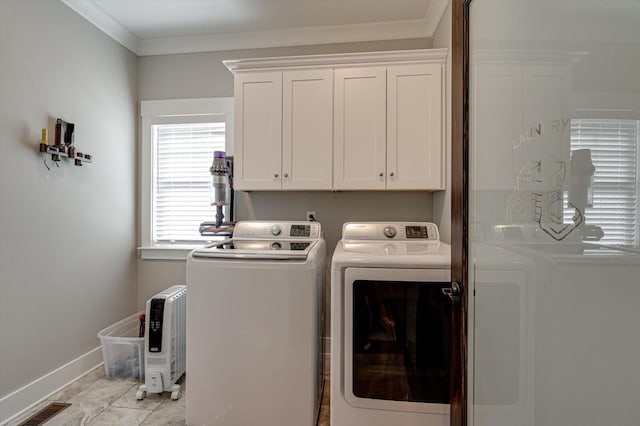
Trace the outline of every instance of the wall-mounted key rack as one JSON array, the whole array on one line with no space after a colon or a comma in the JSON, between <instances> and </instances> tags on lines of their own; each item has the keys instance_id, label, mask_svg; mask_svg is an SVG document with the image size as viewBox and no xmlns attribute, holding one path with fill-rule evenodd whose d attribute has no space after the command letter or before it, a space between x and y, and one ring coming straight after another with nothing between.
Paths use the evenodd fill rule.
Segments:
<instances>
[{"instance_id":1,"label":"wall-mounted key rack","mask_svg":"<svg viewBox=\"0 0 640 426\"><path fill-rule=\"evenodd\" d=\"M83 163L92 163L92 155L78 151L74 145L74 133L75 127L74 123L67 122L61 119L57 119L55 127L55 145L48 145L47 129L42 129L42 137L39 146L39 151L47 155L51 154L51 160L57 163L63 158L73 159L76 166L82 166ZM46 158L45 165L46 167Z\"/></svg>"}]
</instances>

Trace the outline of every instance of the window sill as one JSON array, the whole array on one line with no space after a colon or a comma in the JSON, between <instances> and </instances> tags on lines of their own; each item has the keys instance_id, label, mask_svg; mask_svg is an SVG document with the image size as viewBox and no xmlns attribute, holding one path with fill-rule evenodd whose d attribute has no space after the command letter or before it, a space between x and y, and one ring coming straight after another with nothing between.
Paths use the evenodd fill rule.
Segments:
<instances>
[{"instance_id":1,"label":"window sill","mask_svg":"<svg viewBox=\"0 0 640 426\"><path fill-rule=\"evenodd\" d=\"M137 249L140 254L140 258L143 260L172 260L185 261L189 253L194 249L203 246L201 245L169 245L165 246L139 247Z\"/></svg>"},{"instance_id":2,"label":"window sill","mask_svg":"<svg viewBox=\"0 0 640 426\"><path fill-rule=\"evenodd\" d=\"M138 247L137 249L142 260L174 260L185 261L189 253L194 249L203 247L210 244L230 238L229 236L211 236L209 240L200 242L177 244L158 244Z\"/></svg>"}]
</instances>

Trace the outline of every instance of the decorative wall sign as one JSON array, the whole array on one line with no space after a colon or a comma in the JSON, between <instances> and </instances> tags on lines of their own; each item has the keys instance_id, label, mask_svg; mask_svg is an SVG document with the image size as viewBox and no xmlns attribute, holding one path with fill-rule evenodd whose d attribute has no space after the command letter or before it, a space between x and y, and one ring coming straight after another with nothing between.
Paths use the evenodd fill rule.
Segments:
<instances>
[{"instance_id":1,"label":"decorative wall sign","mask_svg":"<svg viewBox=\"0 0 640 426\"><path fill-rule=\"evenodd\" d=\"M523 131L516 139L513 139L513 146L514 150L518 149L524 144L537 138L547 133L548 133L547 128L550 128L552 132L561 133L567 131L570 123L570 119L561 118L554 120L547 126L543 125L543 123L539 123L532 127Z\"/></svg>"},{"instance_id":2,"label":"decorative wall sign","mask_svg":"<svg viewBox=\"0 0 640 426\"><path fill-rule=\"evenodd\" d=\"M572 224L563 224L563 190L566 179L566 162L556 160L552 155L544 160L533 160L528 162L519 172L516 178L516 185L514 191L508 196L506 218L509 223L519 223L536 222L543 231L557 241L563 240L582 224L584 219L584 212L570 204L575 210Z\"/></svg>"}]
</instances>

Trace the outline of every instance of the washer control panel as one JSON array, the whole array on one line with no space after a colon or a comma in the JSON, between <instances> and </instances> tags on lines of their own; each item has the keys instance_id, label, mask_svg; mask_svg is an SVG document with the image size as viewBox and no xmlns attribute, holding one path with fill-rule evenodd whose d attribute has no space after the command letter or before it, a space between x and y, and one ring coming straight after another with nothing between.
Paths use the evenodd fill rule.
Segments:
<instances>
[{"instance_id":1,"label":"washer control panel","mask_svg":"<svg viewBox=\"0 0 640 426\"><path fill-rule=\"evenodd\" d=\"M282 229L281 225L277 224L275 224L271 226L271 234L275 236L281 235Z\"/></svg>"},{"instance_id":2,"label":"washer control panel","mask_svg":"<svg viewBox=\"0 0 640 426\"><path fill-rule=\"evenodd\" d=\"M319 222L297 221L286 222L288 221L240 221L235 226L232 238L270 239L277 237L280 239L317 239L321 238L321 226Z\"/></svg>"},{"instance_id":3,"label":"washer control panel","mask_svg":"<svg viewBox=\"0 0 640 426\"><path fill-rule=\"evenodd\" d=\"M439 234L437 226L433 223L427 222L350 222L343 225L342 239L347 240L378 240L423 241L428 240L435 241L439 241Z\"/></svg>"}]
</instances>

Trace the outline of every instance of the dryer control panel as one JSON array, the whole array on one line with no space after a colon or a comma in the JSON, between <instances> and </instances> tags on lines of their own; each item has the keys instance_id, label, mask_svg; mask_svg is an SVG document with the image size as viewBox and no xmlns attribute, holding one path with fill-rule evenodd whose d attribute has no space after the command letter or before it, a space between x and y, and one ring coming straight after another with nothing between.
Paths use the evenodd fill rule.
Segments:
<instances>
[{"instance_id":1,"label":"dryer control panel","mask_svg":"<svg viewBox=\"0 0 640 426\"><path fill-rule=\"evenodd\" d=\"M437 226L433 223L427 222L350 222L343 225L342 240L380 240L409 241L423 241L427 240L434 241L439 241L439 234Z\"/></svg>"}]
</instances>

